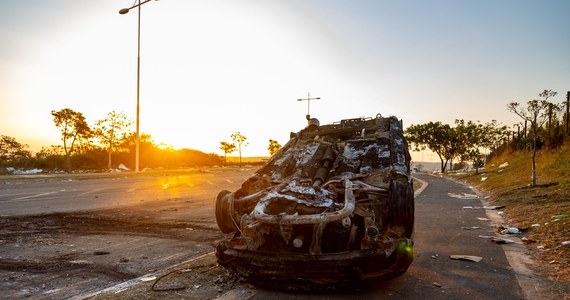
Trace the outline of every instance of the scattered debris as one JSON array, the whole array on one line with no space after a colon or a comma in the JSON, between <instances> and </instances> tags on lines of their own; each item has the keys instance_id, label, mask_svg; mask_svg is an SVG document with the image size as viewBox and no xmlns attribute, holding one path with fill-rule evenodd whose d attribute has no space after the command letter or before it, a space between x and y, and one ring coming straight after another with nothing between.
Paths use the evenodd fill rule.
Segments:
<instances>
[{"instance_id":1,"label":"scattered debris","mask_svg":"<svg viewBox=\"0 0 570 300\"><path fill-rule=\"evenodd\" d=\"M552 220L555 221L559 221L567 218L570 217L570 214L558 214L560 215L556 215L552 216Z\"/></svg>"},{"instance_id":2,"label":"scattered debris","mask_svg":"<svg viewBox=\"0 0 570 300\"><path fill-rule=\"evenodd\" d=\"M503 211L499 211L496 213L500 216L505 216L506 214L507 213Z\"/></svg>"},{"instance_id":3,"label":"scattered debris","mask_svg":"<svg viewBox=\"0 0 570 300\"><path fill-rule=\"evenodd\" d=\"M489 178L487 177L483 177L482 176L481 181L485 181Z\"/></svg>"},{"instance_id":4,"label":"scattered debris","mask_svg":"<svg viewBox=\"0 0 570 300\"><path fill-rule=\"evenodd\" d=\"M29 175L38 174L43 172L43 169L36 169L38 168L30 169L26 170L16 169L12 167L6 167L6 170L10 173L16 175Z\"/></svg>"},{"instance_id":5,"label":"scattered debris","mask_svg":"<svg viewBox=\"0 0 570 300\"><path fill-rule=\"evenodd\" d=\"M570 246L570 241L563 241L561 244L564 246Z\"/></svg>"},{"instance_id":6,"label":"scattered debris","mask_svg":"<svg viewBox=\"0 0 570 300\"><path fill-rule=\"evenodd\" d=\"M501 238L495 238L490 241L497 244L508 244L517 243L513 240Z\"/></svg>"},{"instance_id":7,"label":"scattered debris","mask_svg":"<svg viewBox=\"0 0 570 300\"><path fill-rule=\"evenodd\" d=\"M483 258L478 256L464 255L451 255L450 257L451 259L460 260L465 260L475 262L480 262Z\"/></svg>"},{"instance_id":8,"label":"scattered debris","mask_svg":"<svg viewBox=\"0 0 570 300\"><path fill-rule=\"evenodd\" d=\"M478 220L483 221L490 221L490 219L481 217L477 217Z\"/></svg>"},{"instance_id":9,"label":"scattered debris","mask_svg":"<svg viewBox=\"0 0 570 300\"><path fill-rule=\"evenodd\" d=\"M484 206L482 207L488 210L496 210L501 209L506 207L504 206Z\"/></svg>"},{"instance_id":10,"label":"scattered debris","mask_svg":"<svg viewBox=\"0 0 570 300\"><path fill-rule=\"evenodd\" d=\"M531 227L540 227L540 224L536 223L534 224L532 224Z\"/></svg>"},{"instance_id":11,"label":"scattered debris","mask_svg":"<svg viewBox=\"0 0 570 300\"><path fill-rule=\"evenodd\" d=\"M155 280L158 277L156 276L148 276L140 278L141 281L143 282Z\"/></svg>"},{"instance_id":12,"label":"scattered debris","mask_svg":"<svg viewBox=\"0 0 570 300\"><path fill-rule=\"evenodd\" d=\"M545 250L545 246L541 245L537 246L537 249L541 251L544 250Z\"/></svg>"},{"instance_id":13,"label":"scattered debris","mask_svg":"<svg viewBox=\"0 0 570 300\"><path fill-rule=\"evenodd\" d=\"M537 240L526 238L528 237L522 237L521 239L523 243L528 244L539 242Z\"/></svg>"},{"instance_id":14,"label":"scattered debris","mask_svg":"<svg viewBox=\"0 0 570 300\"><path fill-rule=\"evenodd\" d=\"M501 168L505 168L509 166L509 164L510 163L506 162L502 164L498 167Z\"/></svg>"},{"instance_id":15,"label":"scattered debris","mask_svg":"<svg viewBox=\"0 0 570 300\"><path fill-rule=\"evenodd\" d=\"M479 229L482 228L477 226L474 226L470 227L461 227L462 229L467 230L475 229Z\"/></svg>"},{"instance_id":16,"label":"scattered debris","mask_svg":"<svg viewBox=\"0 0 570 300\"><path fill-rule=\"evenodd\" d=\"M478 196L476 194L460 193L462 194L448 193L448 196L453 198L464 199L478 199Z\"/></svg>"},{"instance_id":17,"label":"scattered debris","mask_svg":"<svg viewBox=\"0 0 570 300\"><path fill-rule=\"evenodd\" d=\"M442 287L442 284L436 281L435 280L432 284L437 287Z\"/></svg>"},{"instance_id":18,"label":"scattered debris","mask_svg":"<svg viewBox=\"0 0 570 300\"><path fill-rule=\"evenodd\" d=\"M505 234L519 234L521 231L517 228L513 227L509 227L500 231L502 232L500 233Z\"/></svg>"},{"instance_id":19,"label":"scattered debris","mask_svg":"<svg viewBox=\"0 0 570 300\"><path fill-rule=\"evenodd\" d=\"M487 239L493 239L497 237L491 236L480 235L477 237Z\"/></svg>"}]
</instances>

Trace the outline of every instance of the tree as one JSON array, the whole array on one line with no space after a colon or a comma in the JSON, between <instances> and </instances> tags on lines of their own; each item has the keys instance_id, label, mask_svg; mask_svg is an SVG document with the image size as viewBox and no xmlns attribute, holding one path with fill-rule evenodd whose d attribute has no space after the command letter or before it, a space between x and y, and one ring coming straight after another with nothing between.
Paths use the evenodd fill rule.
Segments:
<instances>
[{"instance_id":1,"label":"tree","mask_svg":"<svg viewBox=\"0 0 570 300\"><path fill-rule=\"evenodd\" d=\"M112 154L115 147L118 144L121 137L127 135L127 128L132 125L132 121L128 120L127 116L124 113L113 110L107 114L106 118L99 120L95 123L95 127L94 134L101 142L107 150L108 154L108 169L112 169Z\"/></svg>"},{"instance_id":2,"label":"tree","mask_svg":"<svg viewBox=\"0 0 570 300\"><path fill-rule=\"evenodd\" d=\"M22 165L27 159L31 158L31 153L25 149L29 146L17 142L15 138L3 135L0 135L0 167L4 167L11 163L18 165Z\"/></svg>"},{"instance_id":3,"label":"tree","mask_svg":"<svg viewBox=\"0 0 570 300\"><path fill-rule=\"evenodd\" d=\"M449 157L452 152L449 148L451 137L450 138L451 127L438 121L439 122L431 122L424 124L411 125L405 130L406 140L414 147L414 151L418 151L428 149L437 154L441 162L441 172L445 172L446 166L449 161Z\"/></svg>"},{"instance_id":4,"label":"tree","mask_svg":"<svg viewBox=\"0 0 570 300\"><path fill-rule=\"evenodd\" d=\"M246 142L247 138L238 131L232 134L231 133L231 138L234 143L234 145L237 145L237 147L239 155L239 164L241 168L242 160L242 146L247 146L248 143Z\"/></svg>"},{"instance_id":5,"label":"tree","mask_svg":"<svg viewBox=\"0 0 570 300\"><path fill-rule=\"evenodd\" d=\"M72 109L66 108L59 111L52 110L51 113L55 125L61 133L61 141L62 139L66 160L67 173L71 171L71 167L70 158L71 154L74 150L75 143L79 141L87 139L91 136L91 130L86 121L82 113L73 111Z\"/></svg>"},{"instance_id":6,"label":"tree","mask_svg":"<svg viewBox=\"0 0 570 300\"><path fill-rule=\"evenodd\" d=\"M531 127L530 130L531 143L530 147L532 164L531 173L531 182L530 186L532 187L536 186L536 160L537 146L539 139L539 129L545 122L548 116L547 110L548 106L548 101L544 100L531 100L527 102L527 106L523 108L518 102L512 102L507 105L507 109L520 117L524 120L529 122ZM540 94L542 96L544 92Z\"/></svg>"},{"instance_id":7,"label":"tree","mask_svg":"<svg viewBox=\"0 0 570 300\"><path fill-rule=\"evenodd\" d=\"M224 163L227 163L227 154L231 153L237 150L235 144L230 143L223 141L221 141L220 144L220 148L224 153Z\"/></svg>"},{"instance_id":8,"label":"tree","mask_svg":"<svg viewBox=\"0 0 570 300\"><path fill-rule=\"evenodd\" d=\"M270 154L270 156L272 156L279 151L282 147L277 141L270 139L269 138L269 143L268 150Z\"/></svg>"}]
</instances>

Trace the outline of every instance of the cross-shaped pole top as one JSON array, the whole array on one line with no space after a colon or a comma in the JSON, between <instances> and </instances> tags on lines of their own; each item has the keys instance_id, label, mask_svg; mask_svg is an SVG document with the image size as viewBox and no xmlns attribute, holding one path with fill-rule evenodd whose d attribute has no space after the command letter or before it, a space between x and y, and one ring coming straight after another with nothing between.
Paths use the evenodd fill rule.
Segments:
<instances>
[{"instance_id":1,"label":"cross-shaped pole top","mask_svg":"<svg viewBox=\"0 0 570 300\"><path fill-rule=\"evenodd\" d=\"M309 91L307 98L301 98L296 100L299 101L307 101L307 113L306 117L308 121L310 118L310 101L313 100L320 100L320 97L316 97L312 98L310 97L310 93Z\"/></svg>"}]
</instances>

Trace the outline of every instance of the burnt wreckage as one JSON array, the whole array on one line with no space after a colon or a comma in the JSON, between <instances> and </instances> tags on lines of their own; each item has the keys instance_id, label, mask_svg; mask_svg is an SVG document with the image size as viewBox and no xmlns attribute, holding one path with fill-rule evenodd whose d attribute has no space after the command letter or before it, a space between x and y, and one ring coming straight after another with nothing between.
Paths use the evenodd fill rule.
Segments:
<instances>
[{"instance_id":1,"label":"burnt wreckage","mask_svg":"<svg viewBox=\"0 0 570 300\"><path fill-rule=\"evenodd\" d=\"M309 126L297 133L291 133L291 140L267 162L235 192L221 191L216 200L216 218L219 228L225 233L235 233L231 239L218 244L216 252L219 264L253 283L273 287L291 289L329 289L350 288L392 278L403 274L412 262L414 210L414 194L410 172L410 156L403 136L402 122L395 117L377 117L349 119L320 127L317 119L309 119Z\"/></svg>"}]
</instances>

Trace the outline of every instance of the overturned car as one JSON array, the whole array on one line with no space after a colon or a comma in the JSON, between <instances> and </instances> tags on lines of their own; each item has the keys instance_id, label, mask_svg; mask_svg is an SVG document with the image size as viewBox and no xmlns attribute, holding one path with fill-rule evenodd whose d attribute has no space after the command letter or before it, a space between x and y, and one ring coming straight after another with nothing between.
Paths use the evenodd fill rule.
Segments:
<instances>
[{"instance_id":1,"label":"overturned car","mask_svg":"<svg viewBox=\"0 0 570 300\"><path fill-rule=\"evenodd\" d=\"M234 233L232 238L218 244L216 251L218 263L252 283L275 288L308 290L353 288L398 276L404 273L412 262L414 211L414 194L410 169L410 156L403 136L402 122L396 118L378 115L374 118L360 118L343 120L334 124L320 126L317 119L310 119L307 128L292 134L290 141L282 148L235 192L221 191L216 200L215 214L218 226L225 233Z\"/></svg>"}]
</instances>

